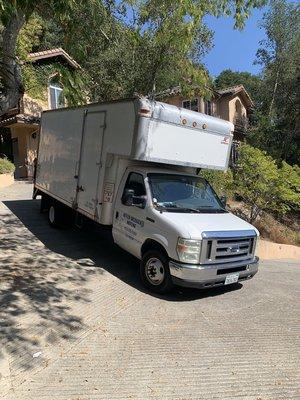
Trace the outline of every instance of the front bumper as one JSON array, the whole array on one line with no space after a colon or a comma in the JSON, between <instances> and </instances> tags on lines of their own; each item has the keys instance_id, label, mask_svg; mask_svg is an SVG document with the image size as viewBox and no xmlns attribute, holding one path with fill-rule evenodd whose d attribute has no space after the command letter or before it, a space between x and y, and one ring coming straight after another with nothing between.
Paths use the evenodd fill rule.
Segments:
<instances>
[{"instance_id":1,"label":"front bumper","mask_svg":"<svg viewBox=\"0 0 300 400\"><path fill-rule=\"evenodd\" d=\"M255 259L219 264L208 264L204 265L186 264L171 260L169 263L170 272L174 283L181 286L190 287L205 288L217 286L221 286L225 284L226 275L237 272L239 273L239 282L243 280L251 279L258 271L259 258L255 256Z\"/></svg>"}]
</instances>

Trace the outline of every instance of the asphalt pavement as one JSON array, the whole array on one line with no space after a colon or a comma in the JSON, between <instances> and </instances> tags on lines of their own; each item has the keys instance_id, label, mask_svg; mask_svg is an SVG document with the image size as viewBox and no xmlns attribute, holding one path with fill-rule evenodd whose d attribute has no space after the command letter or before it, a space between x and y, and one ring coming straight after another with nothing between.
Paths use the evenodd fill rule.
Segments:
<instances>
[{"instance_id":1,"label":"asphalt pavement","mask_svg":"<svg viewBox=\"0 0 300 400\"><path fill-rule=\"evenodd\" d=\"M141 285L138 276L138 261L112 244L109 233L92 224L77 228L58 230L49 227L45 215L39 213L39 200L31 200L32 185L25 182L18 182L0 192L0 279L0 400L37 399L57 400L170 399L179 400L214 399L231 400L236 399L255 400L300 399L300 261L270 261L261 263L259 273L251 280L239 285L207 290L177 289L169 296L158 296L146 291Z\"/></svg>"}]
</instances>

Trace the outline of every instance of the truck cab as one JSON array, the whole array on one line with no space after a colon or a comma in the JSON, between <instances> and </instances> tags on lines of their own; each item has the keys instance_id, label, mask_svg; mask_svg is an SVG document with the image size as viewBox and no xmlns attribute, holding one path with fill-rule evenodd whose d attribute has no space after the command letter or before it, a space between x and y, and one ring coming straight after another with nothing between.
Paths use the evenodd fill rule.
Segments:
<instances>
[{"instance_id":1,"label":"truck cab","mask_svg":"<svg viewBox=\"0 0 300 400\"><path fill-rule=\"evenodd\" d=\"M171 289L174 284L190 287L204 288L229 284L252 278L258 272L258 259L255 252L259 235L258 231L250 224L227 211L226 206L218 197L208 182L189 169L180 168L174 169L155 166L149 167L135 165L127 168L120 183L115 200L112 229L114 241L121 247L141 260L140 273L143 284L158 292L165 292Z\"/></svg>"}]
</instances>

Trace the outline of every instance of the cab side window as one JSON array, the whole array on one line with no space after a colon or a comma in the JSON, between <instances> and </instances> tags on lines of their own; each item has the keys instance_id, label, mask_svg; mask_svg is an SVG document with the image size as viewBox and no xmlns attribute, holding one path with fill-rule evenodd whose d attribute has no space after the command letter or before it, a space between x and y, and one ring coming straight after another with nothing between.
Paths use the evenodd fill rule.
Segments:
<instances>
[{"instance_id":1,"label":"cab side window","mask_svg":"<svg viewBox=\"0 0 300 400\"><path fill-rule=\"evenodd\" d=\"M134 191L134 196L146 196L146 189L144 183L144 179L142 175L137 173L131 172L133 173L130 173L127 179L124 189L122 197L123 199L126 189L130 189Z\"/></svg>"}]
</instances>

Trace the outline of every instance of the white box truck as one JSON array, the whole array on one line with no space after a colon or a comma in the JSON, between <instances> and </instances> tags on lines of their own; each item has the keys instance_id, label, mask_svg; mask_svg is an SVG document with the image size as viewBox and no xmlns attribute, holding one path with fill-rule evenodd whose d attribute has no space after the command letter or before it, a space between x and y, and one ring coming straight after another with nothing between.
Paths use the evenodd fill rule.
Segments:
<instances>
[{"instance_id":1,"label":"white box truck","mask_svg":"<svg viewBox=\"0 0 300 400\"><path fill-rule=\"evenodd\" d=\"M255 227L228 212L207 181L197 175L198 169L205 168L225 171L228 166L232 137L233 125L227 121L159 102L143 99L132 99L106 103L90 104L82 107L61 109L43 112L41 119L39 147L34 188L34 197L42 195L41 208L47 209L50 226L59 226L66 215L82 215L104 225L111 225L114 242L140 260L140 273L142 281L148 288L161 293L169 291L174 284L190 287L204 288L229 284L252 278L258 271L258 259L256 251L259 234Z\"/></svg>"}]
</instances>

